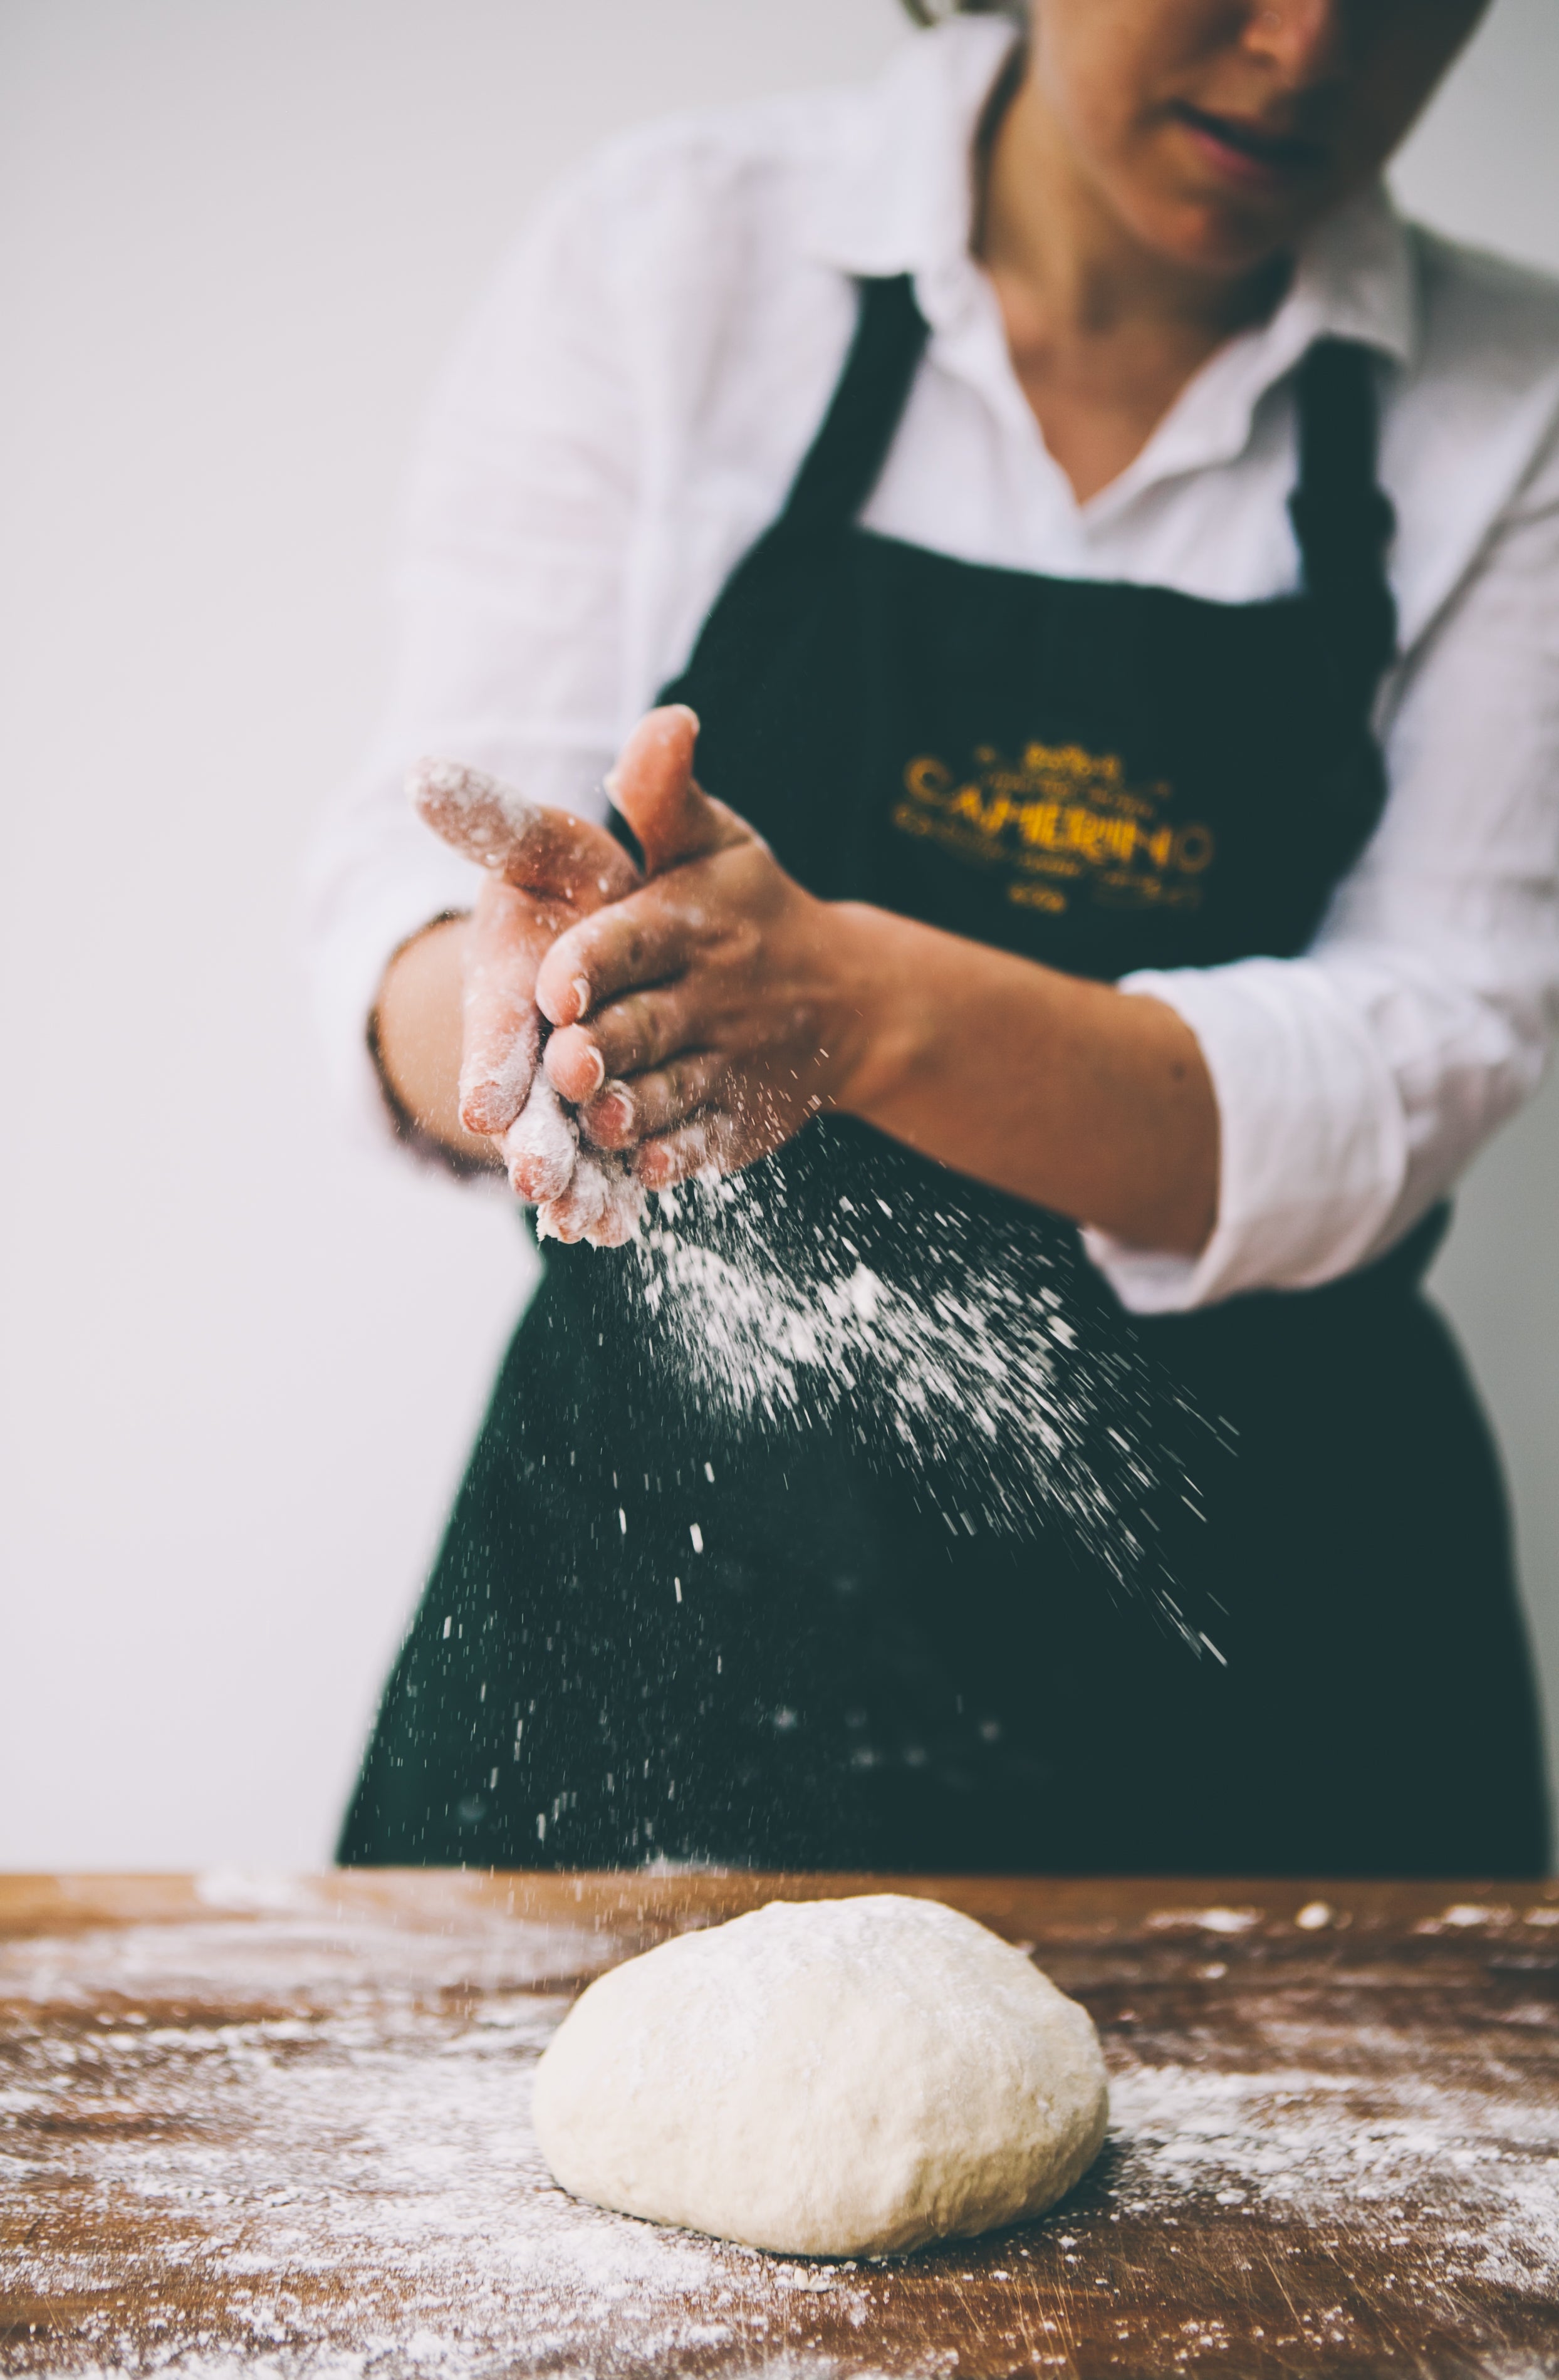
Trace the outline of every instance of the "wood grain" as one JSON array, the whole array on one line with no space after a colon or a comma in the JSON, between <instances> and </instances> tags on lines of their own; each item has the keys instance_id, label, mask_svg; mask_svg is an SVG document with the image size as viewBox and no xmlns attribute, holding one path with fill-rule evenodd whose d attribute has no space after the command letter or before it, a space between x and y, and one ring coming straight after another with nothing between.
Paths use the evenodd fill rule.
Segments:
<instances>
[{"instance_id":1,"label":"wood grain","mask_svg":"<svg viewBox=\"0 0 1559 2380\"><path fill-rule=\"evenodd\" d=\"M970 2375L1355 2374L1559 2375L1559 1886L648 1876L520 1876L363 1872L311 1878L0 1877L0 2370L406 2374L744 2373ZM714 1922L767 1900L883 1888L944 1897L1021 1942L1095 2014L1111 2064L1114 2120L1104 2156L1063 2208L1023 2230L873 2267L768 2258L577 2207L550 2186L524 2121L530 2068L573 1993L596 1971L676 1927Z\"/></svg>"}]
</instances>

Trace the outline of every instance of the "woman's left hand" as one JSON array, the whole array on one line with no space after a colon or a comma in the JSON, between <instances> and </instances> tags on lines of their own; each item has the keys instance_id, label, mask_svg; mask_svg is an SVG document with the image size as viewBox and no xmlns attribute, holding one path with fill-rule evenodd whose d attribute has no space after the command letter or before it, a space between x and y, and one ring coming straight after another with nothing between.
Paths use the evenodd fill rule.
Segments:
<instances>
[{"instance_id":1,"label":"woman's left hand","mask_svg":"<svg viewBox=\"0 0 1559 2380\"><path fill-rule=\"evenodd\" d=\"M536 1002L554 1028L544 1050L545 1072L561 1097L579 1107L582 1131L602 1148L632 1151L633 1171L647 1187L662 1190L696 1172L734 1171L785 1142L820 1108L839 1103L864 1026L862 986L851 964L847 913L814 898L783 870L760 835L697 786L691 771L699 722L679 705L650 713L628 740L611 787L643 848L648 880L641 888L573 926L554 943L537 973Z\"/></svg>"}]
</instances>

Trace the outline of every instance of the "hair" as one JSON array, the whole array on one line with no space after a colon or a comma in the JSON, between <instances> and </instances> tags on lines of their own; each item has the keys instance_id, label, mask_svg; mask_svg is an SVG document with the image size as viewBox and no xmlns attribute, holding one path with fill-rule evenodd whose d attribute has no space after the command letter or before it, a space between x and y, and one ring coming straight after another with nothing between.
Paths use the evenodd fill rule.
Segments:
<instances>
[{"instance_id":1,"label":"hair","mask_svg":"<svg viewBox=\"0 0 1559 2380\"><path fill-rule=\"evenodd\" d=\"M909 16L921 25L932 25L955 14L990 14L1020 17L1025 13L1021 0L902 0Z\"/></svg>"}]
</instances>

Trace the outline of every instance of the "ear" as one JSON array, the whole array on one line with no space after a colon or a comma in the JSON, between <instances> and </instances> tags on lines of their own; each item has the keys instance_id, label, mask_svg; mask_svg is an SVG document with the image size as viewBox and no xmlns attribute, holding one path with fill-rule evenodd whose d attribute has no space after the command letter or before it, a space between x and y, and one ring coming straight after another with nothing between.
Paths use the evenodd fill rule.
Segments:
<instances>
[{"instance_id":1,"label":"ear","mask_svg":"<svg viewBox=\"0 0 1559 2380\"><path fill-rule=\"evenodd\" d=\"M606 786L645 853L646 874L652 875L729 843L740 831L726 809L705 795L692 778L693 759L700 724L695 713L685 705L674 705L650 712L634 730Z\"/></svg>"}]
</instances>

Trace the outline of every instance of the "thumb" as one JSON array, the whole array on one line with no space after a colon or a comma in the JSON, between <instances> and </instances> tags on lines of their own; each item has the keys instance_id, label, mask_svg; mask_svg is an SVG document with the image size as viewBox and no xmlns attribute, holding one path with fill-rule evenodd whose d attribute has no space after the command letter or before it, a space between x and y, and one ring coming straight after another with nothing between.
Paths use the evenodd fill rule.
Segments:
<instances>
[{"instance_id":1,"label":"thumb","mask_svg":"<svg viewBox=\"0 0 1559 2380\"><path fill-rule=\"evenodd\" d=\"M700 725L695 713L685 705L673 705L651 711L633 731L606 787L641 846L650 877L730 842L742 832L728 811L702 792L692 774L694 750Z\"/></svg>"}]
</instances>

